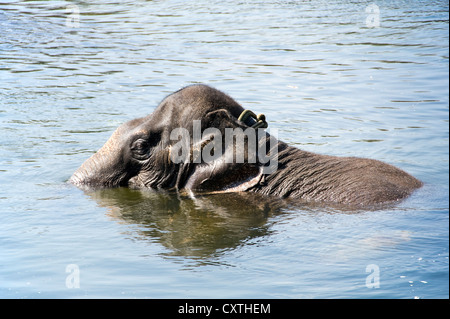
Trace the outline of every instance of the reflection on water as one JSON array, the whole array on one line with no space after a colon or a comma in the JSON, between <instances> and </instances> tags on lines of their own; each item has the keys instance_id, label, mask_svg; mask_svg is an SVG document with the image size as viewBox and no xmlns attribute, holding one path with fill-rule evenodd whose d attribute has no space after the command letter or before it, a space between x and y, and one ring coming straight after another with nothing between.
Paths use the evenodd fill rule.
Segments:
<instances>
[{"instance_id":1,"label":"reflection on water","mask_svg":"<svg viewBox=\"0 0 450 319\"><path fill-rule=\"evenodd\" d=\"M167 249L163 256L179 256L197 259L200 265L226 251L231 250L257 239L268 240L273 231L273 227L278 221L282 221L294 212L302 211L305 216L314 216L320 214L335 215L350 215L367 212L368 208L363 211L343 205L334 205L306 202L296 199L284 199L251 193L192 194L162 191L122 188L102 189L94 191L86 191L87 195L96 201L99 206L107 208L107 215L116 222L130 224L137 227L136 239L159 243ZM395 204L386 204L373 207L374 210L393 208Z\"/></svg>"},{"instance_id":2,"label":"reflection on water","mask_svg":"<svg viewBox=\"0 0 450 319\"><path fill-rule=\"evenodd\" d=\"M117 221L140 225L144 227L140 230L141 238L160 243L170 251L169 255L192 257L212 257L223 250L232 249L253 238L265 236L269 234L270 225L267 218L282 214L282 208L287 206L287 203L279 199L244 193L203 195L192 197L175 193L134 190L126 188L97 190L89 194L100 206L108 208L108 215Z\"/></svg>"}]
</instances>

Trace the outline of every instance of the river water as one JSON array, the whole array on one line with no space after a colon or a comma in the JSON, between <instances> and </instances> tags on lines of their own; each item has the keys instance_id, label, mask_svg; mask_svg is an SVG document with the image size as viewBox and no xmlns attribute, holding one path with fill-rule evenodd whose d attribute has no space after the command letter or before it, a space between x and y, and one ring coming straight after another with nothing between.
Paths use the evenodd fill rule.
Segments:
<instances>
[{"instance_id":1,"label":"river water","mask_svg":"<svg viewBox=\"0 0 450 319\"><path fill-rule=\"evenodd\" d=\"M0 297L7 298L365 298L449 298L449 180L448 1L175 1L99 1L7 1L0 4ZM323 154L370 157L394 164L422 180L426 185L397 206L373 211L345 211L329 207L292 205L278 200L237 194L191 197L122 188L86 193L66 183L74 170L106 141L117 126L128 120L149 114L166 95L191 83L206 83L226 92L247 108L266 114L270 128L277 128L279 139L306 150Z\"/></svg>"}]
</instances>

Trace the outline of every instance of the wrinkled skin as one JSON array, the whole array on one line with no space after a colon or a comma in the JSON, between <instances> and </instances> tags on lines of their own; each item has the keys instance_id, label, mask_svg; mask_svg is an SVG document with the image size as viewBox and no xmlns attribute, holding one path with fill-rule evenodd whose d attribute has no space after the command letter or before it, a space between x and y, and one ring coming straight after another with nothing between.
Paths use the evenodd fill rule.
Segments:
<instances>
[{"instance_id":1,"label":"wrinkled skin","mask_svg":"<svg viewBox=\"0 0 450 319\"><path fill-rule=\"evenodd\" d=\"M406 197L423 184L407 173L391 165L375 160L352 157L337 157L310 153L277 141L278 155L278 169L271 174L263 175L260 170L265 164L258 161L254 163L227 163L224 159L228 152L245 152L242 146L234 145L230 148L223 150L223 156L210 162L193 163L193 160L174 163L171 159L171 151L176 141L169 138L173 128L186 128L192 137L194 120L201 120L202 131L211 127L218 128L223 135L225 128L248 128L247 124L237 120L244 109L230 97L220 91L204 85L194 85L175 92L164 99L152 114L128 122L120 126L101 149L85 162L70 178L70 182L80 187L98 188L126 186L140 188L217 192L246 191L311 201L365 206L397 201ZM209 141L204 139L195 145L192 138L191 149L206 147ZM267 144L270 136L266 133Z\"/></svg>"}]
</instances>

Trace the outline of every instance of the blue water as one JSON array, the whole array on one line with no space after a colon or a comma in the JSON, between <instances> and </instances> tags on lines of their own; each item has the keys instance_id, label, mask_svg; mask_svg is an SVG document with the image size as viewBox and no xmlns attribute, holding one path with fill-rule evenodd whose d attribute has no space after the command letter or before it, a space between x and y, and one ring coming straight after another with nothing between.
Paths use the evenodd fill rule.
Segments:
<instances>
[{"instance_id":1,"label":"blue water","mask_svg":"<svg viewBox=\"0 0 450 319\"><path fill-rule=\"evenodd\" d=\"M46 1L9 1L0 3L0 298L145 298L449 298L449 164L448 1L376 1L378 12L369 1L126 1L116 2L103 0L91 2ZM305 150L330 155L370 157L394 164L422 180L426 185L396 207L373 211L344 211L329 207L295 206L273 199L229 194L190 198L179 195L132 190L122 188L86 193L65 182L82 162L100 148L119 124L149 114L166 95L191 83L206 83L226 92L247 108L266 114L270 127L278 129L280 139Z\"/></svg>"}]
</instances>

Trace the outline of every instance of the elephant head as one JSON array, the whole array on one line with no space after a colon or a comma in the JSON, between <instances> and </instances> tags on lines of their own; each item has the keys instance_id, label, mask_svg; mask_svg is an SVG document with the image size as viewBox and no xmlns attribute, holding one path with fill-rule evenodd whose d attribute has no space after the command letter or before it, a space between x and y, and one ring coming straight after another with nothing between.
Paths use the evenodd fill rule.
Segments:
<instances>
[{"instance_id":1,"label":"elephant head","mask_svg":"<svg viewBox=\"0 0 450 319\"><path fill-rule=\"evenodd\" d=\"M257 134L259 130L258 140L260 144L273 141L268 134L257 129L258 120L250 116L245 119L239 119L240 115L245 113L243 108L226 94L204 85L193 85L178 91L165 98L151 115L132 120L120 126L112 135L102 148L85 162L70 178L70 182L78 186L89 187L116 187L120 186L143 187L158 189L174 189L179 190L185 188L193 190L223 191L245 190L259 182L262 177L263 169L267 167L267 160L261 163L256 153L248 154L249 140L241 133L244 143L237 143L238 134L234 136L232 143L226 143L228 129L237 129L242 133L252 130ZM242 155L242 161L233 160ZM265 123L264 118L258 122Z\"/></svg>"}]
</instances>

